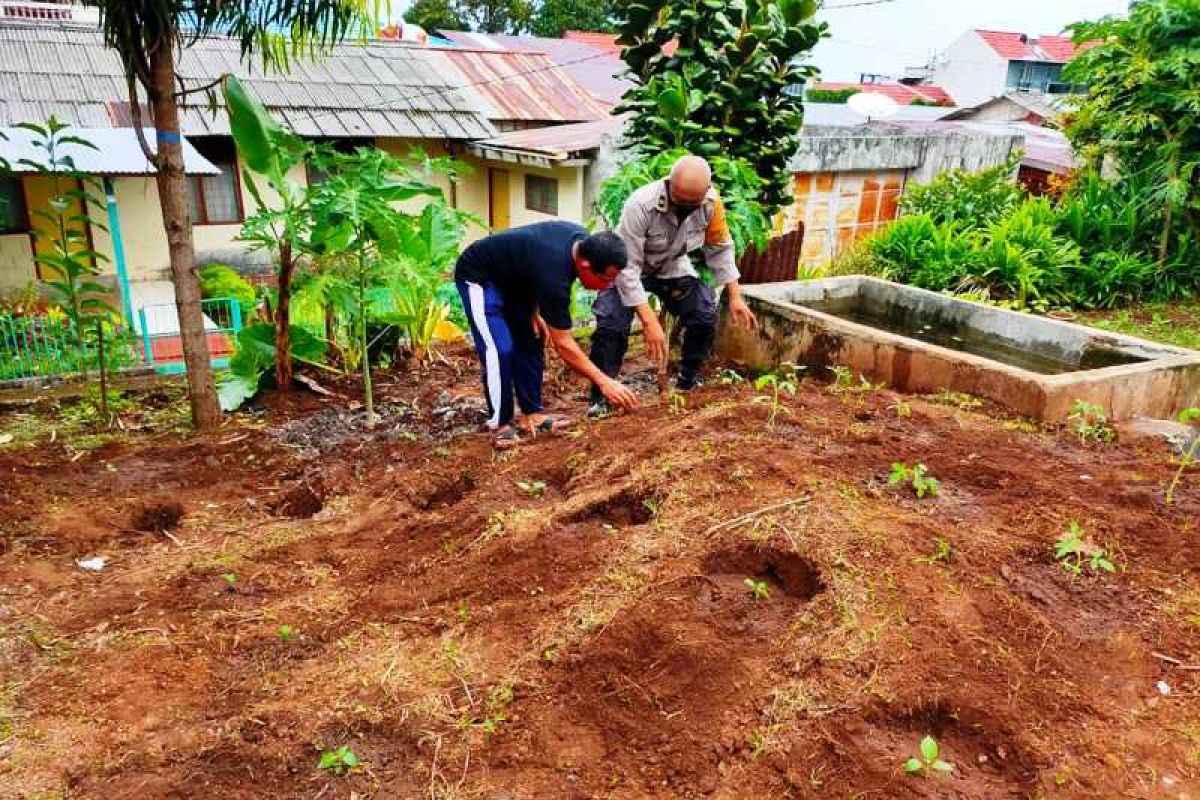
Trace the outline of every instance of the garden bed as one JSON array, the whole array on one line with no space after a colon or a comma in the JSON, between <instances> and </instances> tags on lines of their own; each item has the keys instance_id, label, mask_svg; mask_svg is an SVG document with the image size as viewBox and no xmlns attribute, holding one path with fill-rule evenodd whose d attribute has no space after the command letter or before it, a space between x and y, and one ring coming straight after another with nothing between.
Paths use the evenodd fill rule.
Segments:
<instances>
[{"instance_id":1,"label":"garden bed","mask_svg":"<svg viewBox=\"0 0 1200 800\"><path fill-rule=\"evenodd\" d=\"M354 386L330 385L336 396L270 396L212 436L188 438L150 426L87 449L57 430L58 409L0 411L0 433L20 432L0 454L0 627L0 797L145 798L722 798L773 797L1003 798L1182 797L1200 793L1200 672L1179 668L1200 662L1200 477L1193 470L1168 506L1163 493L1174 472L1167 447L1152 438L1089 446L961 395L922 397L807 380L775 410L746 383L718 386L596 423L497 456L477 432L477 364L462 350L424 373L379 375L384 422L368 437L355 435ZM1065 570L1053 549L1074 520L1117 570ZM888 482L893 463L924 464L942 487L926 498ZM933 735L951 773L907 776L901 767ZM557 378L549 387L558 407L580 412L586 401L577 385ZM339 777L341 746L359 763ZM81 569L78 560L105 557L101 572Z\"/></svg>"}]
</instances>

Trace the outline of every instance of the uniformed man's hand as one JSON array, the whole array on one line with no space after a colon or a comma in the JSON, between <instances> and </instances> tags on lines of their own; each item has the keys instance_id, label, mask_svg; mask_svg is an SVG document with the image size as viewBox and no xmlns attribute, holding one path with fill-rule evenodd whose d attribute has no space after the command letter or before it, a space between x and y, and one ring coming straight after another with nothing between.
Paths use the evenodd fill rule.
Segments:
<instances>
[{"instance_id":1,"label":"uniformed man's hand","mask_svg":"<svg viewBox=\"0 0 1200 800\"><path fill-rule=\"evenodd\" d=\"M730 301L729 309L731 320L736 326L743 327L753 330L757 329L758 325L756 317L745 302L739 297Z\"/></svg>"},{"instance_id":2,"label":"uniformed man's hand","mask_svg":"<svg viewBox=\"0 0 1200 800\"><path fill-rule=\"evenodd\" d=\"M544 342L548 342L550 337L550 330L548 325L539 313L535 312L532 318L532 328L535 336Z\"/></svg>"},{"instance_id":3,"label":"uniformed man's hand","mask_svg":"<svg viewBox=\"0 0 1200 800\"><path fill-rule=\"evenodd\" d=\"M611 378L600 385L600 390L610 405L625 409L632 409L638 407L638 401L636 396L630 389L619 382Z\"/></svg>"},{"instance_id":4,"label":"uniformed man's hand","mask_svg":"<svg viewBox=\"0 0 1200 800\"><path fill-rule=\"evenodd\" d=\"M643 332L647 353L654 361L657 366L665 363L667 354L667 345L666 334L656 316L651 316L648 322L643 322Z\"/></svg>"}]
</instances>

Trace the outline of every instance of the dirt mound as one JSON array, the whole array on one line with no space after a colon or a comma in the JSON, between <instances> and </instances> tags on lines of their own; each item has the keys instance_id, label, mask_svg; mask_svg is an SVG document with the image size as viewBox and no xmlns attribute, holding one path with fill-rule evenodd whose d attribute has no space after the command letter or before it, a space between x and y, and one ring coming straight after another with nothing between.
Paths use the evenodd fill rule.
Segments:
<instances>
[{"instance_id":1,"label":"dirt mound","mask_svg":"<svg viewBox=\"0 0 1200 800\"><path fill-rule=\"evenodd\" d=\"M390 419L379 436L357 435L355 415L327 398L269 396L265 416L237 417L214 438L133 437L79 457L59 442L1 455L0 592L0 672L23 678L0 688L0 800L38 796L176 798L398 797L628 800L713 797L1062 798L1200 796L1200 673L1178 668L1200 662L1200 574L1194 541L1200 516L1200 483L1190 474L1169 507L1160 498L1174 468L1165 449L1119 444L1101 451L981 408L963 408L883 391L839 393L807 380L774 429L747 386L717 386L688 394L686 404L656 404L496 455L486 434L475 434L476 365L457 354L415 376L380 376L381 406L414 410ZM1073 524L1114 562L1115 572L1071 574L1054 558L1055 541ZM943 488L932 498L885 482L892 463L923 464ZM931 735L952 772L909 777L901 767ZM581 413L586 394L564 380L554 408ZM318 764L344 746L360 763L342 776ZM80 568L78 558L106 556L101 572ZM136 535L130 528L172 529L172 537Z\"/></svg>"}]
</instances>

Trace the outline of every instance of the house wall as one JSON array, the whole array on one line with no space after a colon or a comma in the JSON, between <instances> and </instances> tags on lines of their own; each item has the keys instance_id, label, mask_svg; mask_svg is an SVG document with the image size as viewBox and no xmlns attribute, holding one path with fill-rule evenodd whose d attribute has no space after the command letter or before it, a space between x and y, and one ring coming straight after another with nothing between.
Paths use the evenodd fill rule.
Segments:
<instances>
[{"instance_id":1,"label":"house wall","mask_svg":"<svg viewBox=\"0 0 1200 800\"><path fill-rule=\"evenodd\" d=\"M486 226L489 218L488 199L488 169L503 170L509 173L509 212L510 228L547 220L560 219L585 224L590 216L585 200L585 168L581 166L557 166L547 169L503 161L481 159L474 156L467 156L462 159L472 167L480 181L480 201L484 207L482 213L477 212ZM537 175L556 179L558 183L558 213L553 215L526 208L525 185L525 175ZM478 230L469 238L474 239L487 234L487 230Z\"/></svg>"},{"instance_id":2,"label":"house wall","mask_svg":"<svg viewBox=\"0 0 1200 800\"><path fill-rule=\"evenodd\" d=\"M901 194L907 181L907 169L875 169L838 172L807 172L795 174L793 178L793 203L776 218L775 235L793 231L801 222L804 227L804 239L800 259L800 266L815 267L827 264L856 241L870 235L898 217Z\"/></svg>"},{"instance_id":3,"label":"house wall","mask_svg":"<svg viewBox=\"0 0 1200 800\"><path fill-rule=\"evenodd\" d=\"M952 43L942 55L940 65L934 72L930 83L943 87L960 107L975 106L1003 94L1007 80L1008 62L1000 56L974 31L968 31Z\"/></svg>"},{"instance_id":4,"label":"house wall","mask_svg":"<svg viewBox=\"0 0 1200 800\"><path fill-rule=\"evenodd\" d=\"M29 235L25 233L0 235L0 290L21 288L37 277L34 269L32 245Z\"/></svg>"}]
</instances>

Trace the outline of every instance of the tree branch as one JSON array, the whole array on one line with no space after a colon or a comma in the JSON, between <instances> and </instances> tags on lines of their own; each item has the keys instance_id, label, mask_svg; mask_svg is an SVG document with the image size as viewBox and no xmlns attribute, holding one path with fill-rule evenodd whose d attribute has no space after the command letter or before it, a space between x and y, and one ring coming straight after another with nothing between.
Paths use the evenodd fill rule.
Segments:
<instances>
[{"instance_id":1,"label":"tree branch","mask_svg":"<svg viewBox=\"0 0 1200 800\"><path fill-rule=\"evenodd\" d=\"M152 150L145 136L144 125L142 117L140 102L137 89L138 81L136 76L132 70L127 70L127 82L130 100L130 112L137 139L142 150L149 163L157 170L161 168L159 158L156 152Z\"/></svg>"},{"instance_id":2,"label":"tree branch","mask_svg":"<svg viewBox=\"0 0 1200 800\"><path fill-rule=\"evenodd\" d=\"M177 81L180 87L179 91L174 94L178 100L182 101L190 95L208 91L215 88L221 84L223 77L220 77L204 85L192 88L185 88L185 77L177 75Z\"/></svg>"}]
</instances>

